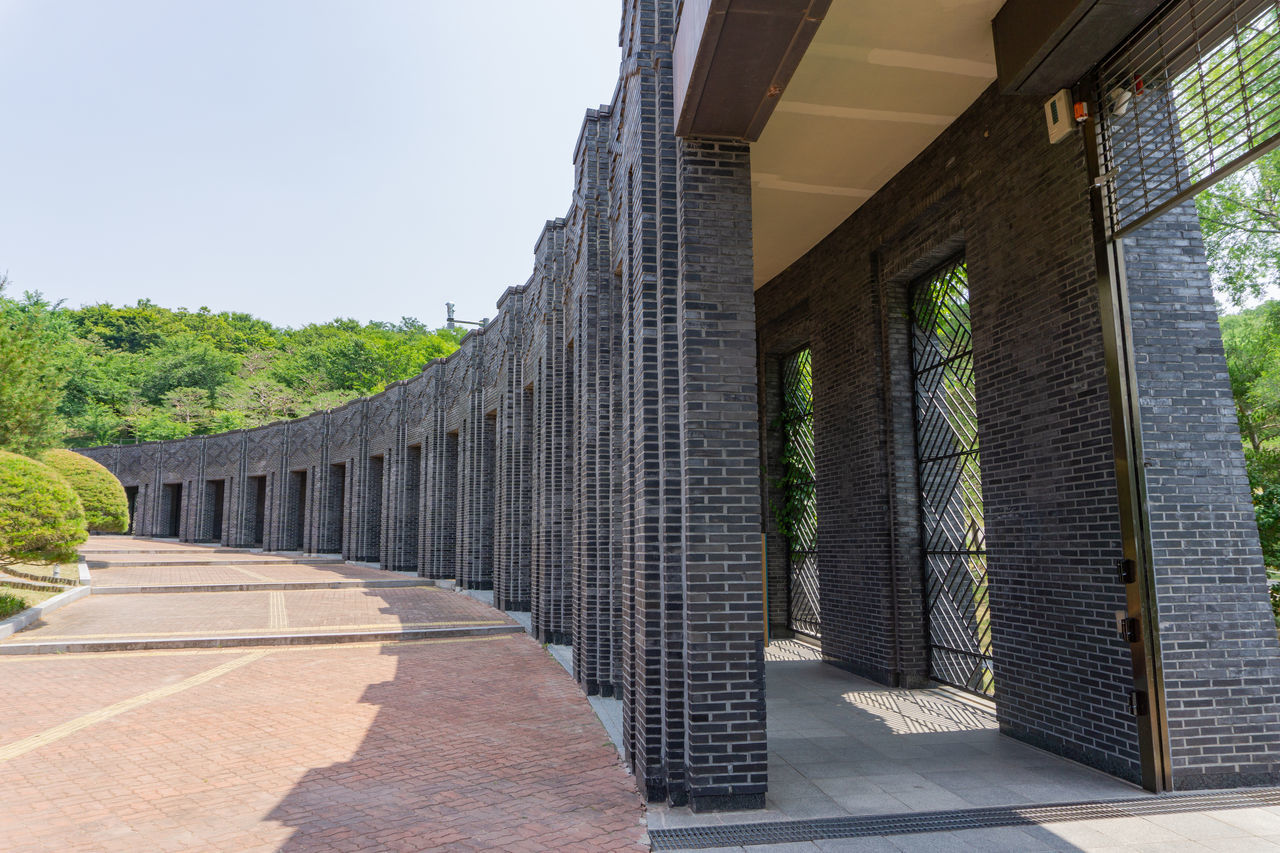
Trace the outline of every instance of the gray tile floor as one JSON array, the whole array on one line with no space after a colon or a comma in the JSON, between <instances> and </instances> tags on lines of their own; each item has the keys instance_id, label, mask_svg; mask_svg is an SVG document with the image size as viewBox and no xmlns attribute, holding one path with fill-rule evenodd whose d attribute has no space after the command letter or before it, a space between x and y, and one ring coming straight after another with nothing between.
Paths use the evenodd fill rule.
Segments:
<instances>
[{"instance_id":1,"label":"gray tile floor","mask_svg":"<svg viewBox=\"0 0 1280 853\"><path fill-rule=\"evenodd\" d=\"M1000 735L991 703L945 688L911 691L887 688L822 663L802 644L784 642L771 644L767 669L769 760L769 791L765 810L694 815L689 809L652 804L647 812L650 829L766 821L1133 798L1145 795L1138 787ZM1280 850L1280 809L1258 808L936 833L745 848L751 850L931 851L936 850Z\"/></svg>"}]
</instances>

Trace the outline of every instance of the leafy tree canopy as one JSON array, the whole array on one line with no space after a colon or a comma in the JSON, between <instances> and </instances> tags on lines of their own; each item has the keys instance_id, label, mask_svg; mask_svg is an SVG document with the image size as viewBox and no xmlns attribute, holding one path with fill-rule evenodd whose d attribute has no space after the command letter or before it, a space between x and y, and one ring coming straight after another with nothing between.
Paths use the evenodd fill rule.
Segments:
<instances>
[{"instance_id":1,"label":"leafy tree canopy","mask_svg":"<svg viewBox=\"0 0 1280 853\"><path fill-rule=\"evenodd\" d=\"M460 329L430 329L416 318L404 317L397 323L364 323L344 318L294 329L277 327L246 313L163 308L146 299L122 308L105 303L72 310L29 293L19 300L4 293L5 281L0 277L0 447L31 454L57 444L79 446L176 438L255 426L331 408L416 374L427 361L454 352L464 332Z\"/></svg>"}]
</instances>

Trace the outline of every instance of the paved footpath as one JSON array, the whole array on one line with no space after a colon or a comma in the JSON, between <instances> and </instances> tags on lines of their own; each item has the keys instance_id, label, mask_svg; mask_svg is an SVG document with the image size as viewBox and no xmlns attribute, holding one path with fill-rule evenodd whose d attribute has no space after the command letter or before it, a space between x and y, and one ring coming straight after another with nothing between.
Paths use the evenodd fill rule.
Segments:
<instances>
[{"instance_id":1,"label":"paved footpath","mask_svg":"<svg viewBox=\"0 0 1280 853\"><path fill-rule=\"evenodd\" d=\"M99 637L105 646L141 635L220 637L227 643L250 633L285 644L59 654L0 654L0 848L9 851L183 851L644 850L643 804L601 726L569 675L524 633L482 633L477 622L506 623L505 616L460 595L430 587L359 588L93 595L65 608L0 646L53 637ZM352 638L370 623L411 636L418 622L450 623L458 636L386 642L359 642ZM93 573L105 577L134 555L115 539L89 557L113 566ZM288 631L319 633L306 646L282 639L272 620L283 620ZM130 585L165 581L136 567L128 569ZM348 578L355 567L337 565L332 570Z\"/></svg>"}]
</instances>

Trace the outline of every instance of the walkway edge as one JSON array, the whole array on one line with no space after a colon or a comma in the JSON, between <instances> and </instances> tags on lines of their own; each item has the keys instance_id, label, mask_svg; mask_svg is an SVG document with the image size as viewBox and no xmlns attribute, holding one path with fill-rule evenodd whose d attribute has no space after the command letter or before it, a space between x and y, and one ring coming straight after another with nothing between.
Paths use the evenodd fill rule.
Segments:
<instances>
[{"instance_id":1,"label":"walkway edge","mask_svg":"<svg viewBox=\"0 0 1280 853\"><path fill-rule=\"evenodd\" d=\"M0 641L24 629L38 620L44 615L76 601L90 594L91 589L88 585L74 587L47 600L0 622Z\"/></svg>"},{"instance_id":2,"label":"walkway edge","mask_svg":"<svg viewBox=\"0 0 1280 853\"><path fill-rule=\"evenodd\" d=\"M428 579L415 578L402 580L358 579L335 581L256 582L217 584L188 584L129 586L97 586L91 591L97 595L188 593L266 591L286 591L322 589L405 588L416 588L435 587L434 583Z\"/></svg>"},{"instance_id":3,"label":"walkway edge","mask_svg":"<svg viewBox=\"0 0 1280 853\"><path fill-rule=\"evenodd\" d=\"M324 634L249 635L238 637L186 637L162 639L130 639L107 641L59 641L0 644L0 655L23 655L154 650L171 650L338 644L362 642L391 642L474 636L485 636L524 633L520 625L497 625L493 626L469 626Z\"/></svg>"}]
</instances>

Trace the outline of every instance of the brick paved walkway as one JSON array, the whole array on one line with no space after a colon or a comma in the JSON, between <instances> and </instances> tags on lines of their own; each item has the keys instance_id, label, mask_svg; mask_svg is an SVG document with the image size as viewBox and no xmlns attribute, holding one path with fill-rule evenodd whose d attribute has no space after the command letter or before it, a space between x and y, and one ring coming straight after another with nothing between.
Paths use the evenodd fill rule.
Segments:
<instances>
[{"instance_id":1,"label":"brick paved walkway","mask_svg":"<svg viewBox=\"0 0 1280 853\"><path fill-rule=\"evenodd\" d=\"M330 850L644 850L643 805L603 729L570 677L526 634L415 642L0 657L0 683L6 687L0 720L0 849L17 851ZM353 622L418 618L413 608L429 600L433 617L505 619L467 597L431 588L91 596L54 614L36 632L115 632L121 621L168 632L185 622L201 630L250 624L256 629L281 616L271 597L284 601L284 618L322 627L349 613ZM159 610L138 610L144 600L163 604Z\"/></svg>"}]
</instances>

